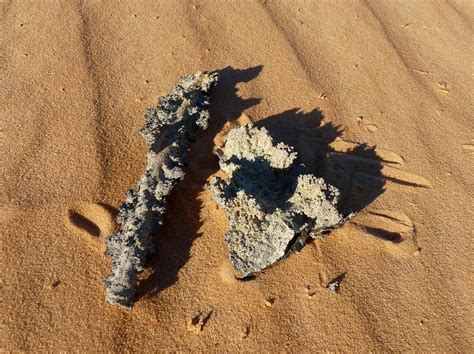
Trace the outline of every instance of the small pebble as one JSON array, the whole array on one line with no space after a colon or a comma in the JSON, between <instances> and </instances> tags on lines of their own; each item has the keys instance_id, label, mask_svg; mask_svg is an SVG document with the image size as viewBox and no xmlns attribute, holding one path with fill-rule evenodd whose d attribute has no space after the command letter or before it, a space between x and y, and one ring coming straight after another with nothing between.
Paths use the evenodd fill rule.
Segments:
<instances>
[{"instance_id":1,"label":"small pebble","mask_svg":"<svg viewBox=\"0 0 474 354\"><path fill-rule=\"evenodd\" d=\"M53 290L54 289L58 286L59 286L60 282L59 280L53 280L53 281L49 283L47 287L49 290Z\"/></svg>"},{"instance_id":2,"label":"small pebble","mask_svg":"<svg viewBox=\"0 0 474 354\"><path fill-rule=\"evenodd\" d=\"M201 311L188 322L187 327L188 330L196 334L200 334L203 331L204 327L210 318L212 314L213 311L211 311L206 315Z\"/></svg>"},{"instance_id":3,"label":"small pebble","mask_svg":"<svg viewBox=\"0 0 474 354\"><path fill-rule=\"evenodd\" d=\"M247 325L243 327L242 335L242 339L243 339L247 338L250 332L250 327L251 326Z\"/></svg>"},{"instance_id":4,"label":"small pebble","mask_svg":"<svg viewBox=\"0 0 474 354\"><path fill-rule=\"evenodd\" d=\"M275 302L275 298L271 297L267 297L265 300L265 304L267 307L271 307L274 303Z\"/></svg>"},{"instance_id":5,"label":"small pebble","mask_svg":"<svg viewBox=\"0 0 474 354\"><path fill-rule=\"evenodd\" d=\"M345 278L346 274L347 273L342 273L331 281L326 287L334 293L339 293L341 284Z\"/></svg>"},{"instance_id":6,"label":"small pebble","mask_svg":"<svg viewBox=\"0 0 474 354\"><path fill-rule=\"evenodd\" d=\"M374 132L378 130L378 127L376 125L372 124L368 124L367 126L366 124L366 129L371 132Z\"/></svg>"},{"instance_id":7,"label":"small pebble","mask_svg":"<svg viewBox=\"0 0 474 354\"><path fill-rule=\"evenodd\" d=\"M308 285L305 287L308 297L311 297L315 295L316 293L316 289L311 286L312 285Z\"/></svg>"}]
</instances>

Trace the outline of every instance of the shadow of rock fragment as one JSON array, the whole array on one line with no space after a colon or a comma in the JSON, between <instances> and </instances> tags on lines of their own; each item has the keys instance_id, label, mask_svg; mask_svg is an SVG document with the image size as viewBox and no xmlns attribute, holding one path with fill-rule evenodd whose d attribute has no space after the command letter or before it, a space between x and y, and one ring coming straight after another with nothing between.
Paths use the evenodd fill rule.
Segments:
<instances>
[{"instance_id":1,"label":"shadow of rock fragment","mask_svg":"<svg viewBox=\"0 0 474 354\"><path fill-rule=\"evenodd\" d=\"M337 188L340 194L338 209L344 216L353 213L357 213L371 203L384 192L385 178L382 174L382 169L384 165L384 160L391 164L401 163L401 156L386 150L377 149L366 144L347 141L341 138L344 128L325 121L323 113L318 109L307 112L303 112L295 108L278 114L270 116L257 122L255 126L266 128L275 141L282 142L295 148L298 153L297 162L305 165L308 171L318 177L323 178L325 182Z\"/></svg>"}]
</instances>

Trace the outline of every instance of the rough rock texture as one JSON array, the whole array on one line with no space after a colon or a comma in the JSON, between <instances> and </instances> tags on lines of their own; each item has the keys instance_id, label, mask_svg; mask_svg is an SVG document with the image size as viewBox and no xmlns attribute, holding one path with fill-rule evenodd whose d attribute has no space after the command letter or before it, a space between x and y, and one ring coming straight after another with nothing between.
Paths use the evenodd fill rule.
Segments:
<instances>
[{"instance_id":1,"label":"rough rock texture","mask_svg":"<svg viewBox=\"0 0 474 354\"><path fill-rule=\"evenodd\" d=\"M230 257L236 276L242 278L262 270L280 260L292 250L300 250L308 237L313 237L342 223L346 219L336 210L339 194L337 189L311 174L304 174L305 166L294 163L297 155L292 148L282 143L274 145L271 137L266 129L253 127L251 124L232 129L227 136L224 147L216 150L221 168L230 179L215 178L209 186L214 198L225 211L229 219L229 230L224 237L228 246Z\"/></svg>"},{"instance_id":2,"label":"rough rock texture","mask_svg":"<svg viewBox=\"0 0 474 354\"><path fill-rule=\"evenodd\" d=\"M182 168L188 156L188 145L194 138L194 132L196 128L206 129L209 116L207 95L217 81L217 74L207 74L199 72L193 75L184 76L168 95L159 98L156 109L148 109L145 120L145 126L140 132L148 147L146 170L137 182L137 187L126 192L126 201L120 206L117 220L121 230L108 238L106 254L112 258L112 274L105 279L107 301L128 308L132 308L138 272L142 271L147 258L156 249L153 240L156 231L161 224L166 205L165 198L184 176Z\"/></svg>"}]
</instances>

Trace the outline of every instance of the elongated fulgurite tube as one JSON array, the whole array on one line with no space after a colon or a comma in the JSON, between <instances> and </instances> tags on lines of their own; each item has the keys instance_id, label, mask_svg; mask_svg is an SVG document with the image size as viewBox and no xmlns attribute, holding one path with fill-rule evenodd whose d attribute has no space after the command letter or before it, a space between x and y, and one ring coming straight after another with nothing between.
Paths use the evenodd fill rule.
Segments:
<instances>
[{"instance_id":1,"label":"elongated fulgurite tube","mask_svg":"<svg viewBox=\"0 0 474 354\"><path fill-rule=\"evenodd\" d=\"M125 200L119 208L117 219L120 230L108 238L106 254L112 258L112 272L105 280L107 302L127 308L133 305L138 273L143 270L148 257L156 251L154 239L156 232L162 223L166 205L166 198L175 186L184 176L183 168L188 158L188 148L195 135L197 129L207 129L209 114L208 108L209 104L208 98L212 87L216 84L218 77L216 73L199 73L183 76L169 94L159 98L156 108L150 109L146 112L144 128L140 132L147 146L147 163L145 171L138 181L136 188L127 191Z\"/></svg>"}]
</instances>

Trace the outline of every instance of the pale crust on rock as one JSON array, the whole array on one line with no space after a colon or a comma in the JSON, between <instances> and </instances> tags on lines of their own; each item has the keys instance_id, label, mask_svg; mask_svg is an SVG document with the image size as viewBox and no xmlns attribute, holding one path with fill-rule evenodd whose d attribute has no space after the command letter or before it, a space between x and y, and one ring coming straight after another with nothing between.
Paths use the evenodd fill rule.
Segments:
<instances>
[{"instance_id":1,"label":"pale crust on rock","mask_svg":"<svg viewBox=\"0 0 474 354\"><path fill-rule=\"evenodd\" d=\"M273 140L265 128L257 128L247 124L230 130L222 147L214 150L219 157L220 168L227 174L228 180L217 176L209 184L214 199L225 211L229 219L229 230L225 236L230 258L236 277L243 278L258 272L277 262L288 254L294 244L298 242L303 244L308 236L315 236L343 223L345 219L337 210L339 191L334 187L325 183L323 179L305 173L302 165L295 163L297 155L292 148L282 143L274 144Z\"/></svg>"}]
</instances>

